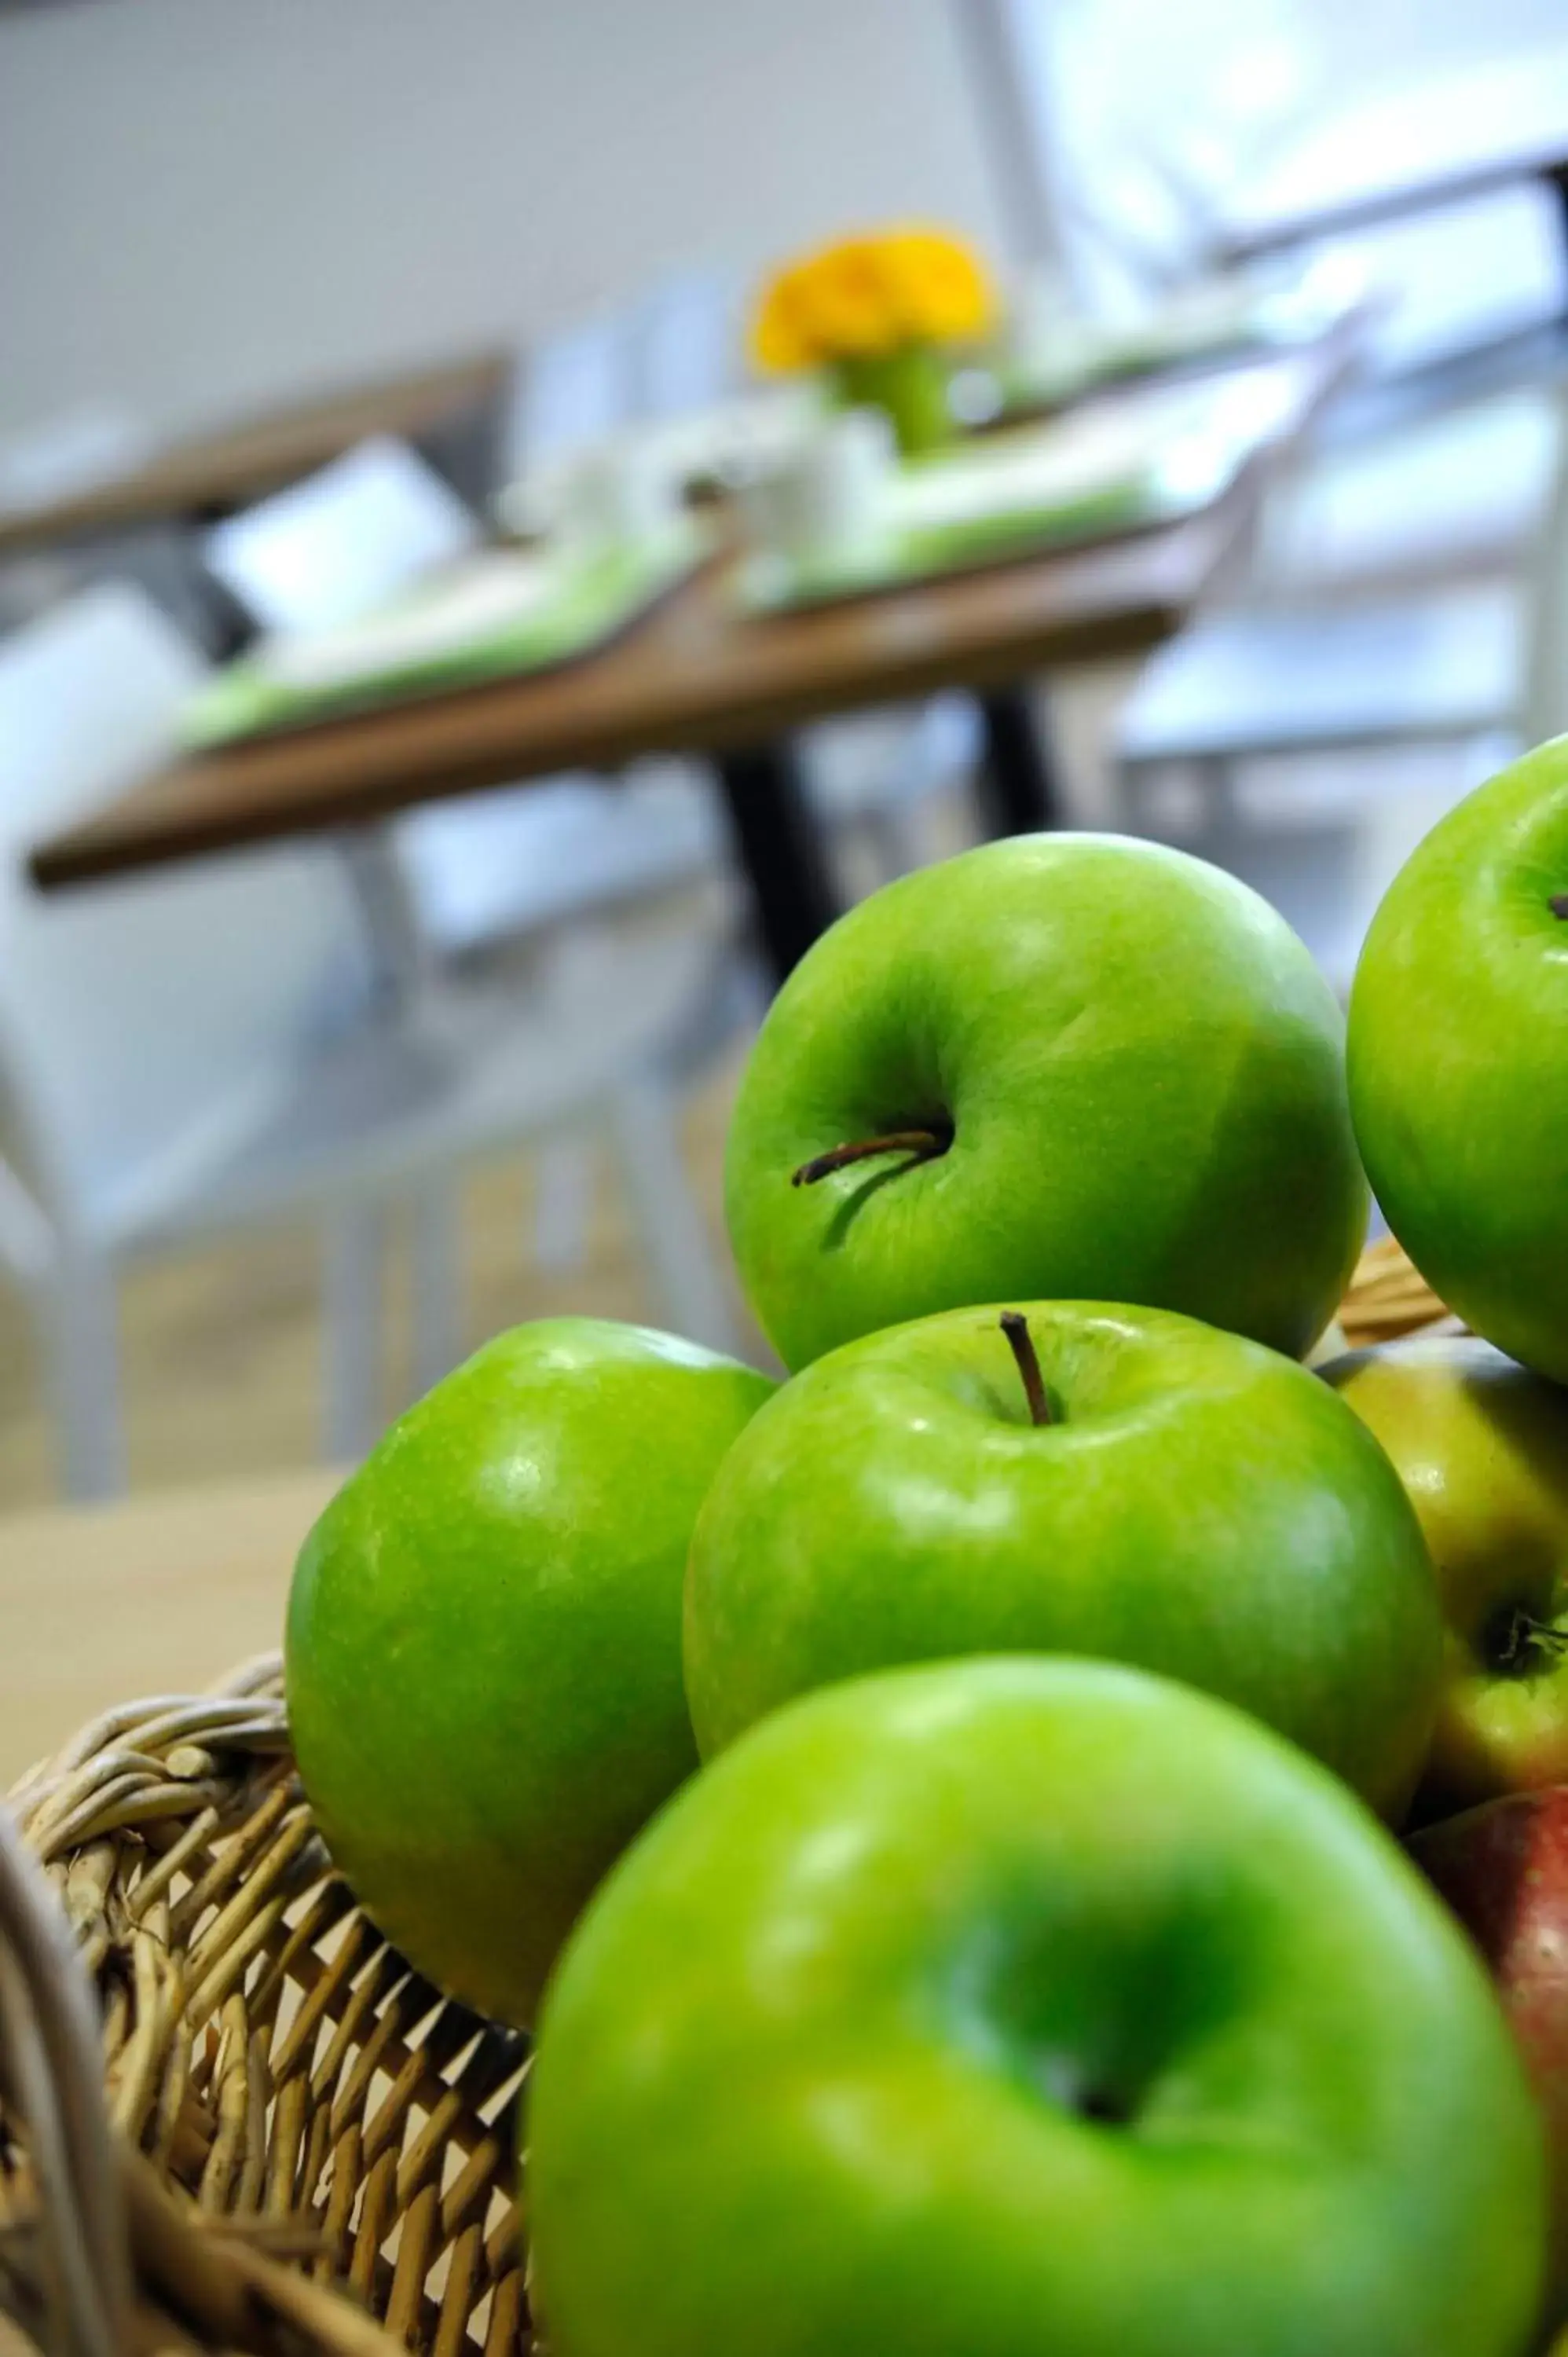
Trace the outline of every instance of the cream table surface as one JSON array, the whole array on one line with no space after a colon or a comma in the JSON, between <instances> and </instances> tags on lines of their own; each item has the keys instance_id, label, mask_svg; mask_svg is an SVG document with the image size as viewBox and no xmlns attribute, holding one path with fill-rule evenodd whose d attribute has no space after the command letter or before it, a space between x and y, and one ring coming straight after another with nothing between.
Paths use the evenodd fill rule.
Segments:
<instances>
[{"instance_id":1,"label":"cream table surface","mask_svg":"<svg viewBox=\"0 0 1568 2357\"><path fill-rule=\"evenodd\" d=\"M199 1691L241 1660L278 1646L294 1555L311 1523L342 1478L340 1470L316 1468L259 1481L149 1494L96 1509L58 1508L0 1519L0 1792L104 1708L145 1695Z\"/></svg>"}]
</instances>

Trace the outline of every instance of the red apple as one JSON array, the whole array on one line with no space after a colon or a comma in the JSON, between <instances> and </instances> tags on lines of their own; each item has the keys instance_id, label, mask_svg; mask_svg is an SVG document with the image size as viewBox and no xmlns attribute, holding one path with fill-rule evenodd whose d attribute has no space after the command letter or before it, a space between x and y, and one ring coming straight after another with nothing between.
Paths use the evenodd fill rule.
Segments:
<instances>
[{"instance_id":1,"label":"red apple","mask_svg":"<svg viewBox=\"0 0 1568 2357\"><path fill-rule=\"evenodd\" d=\"M1489 1965L1545 2117L1552 2177L1551 2238L1552 2313L1559 2320L1568 2309L1568 1785L1495 1799L1412 1836L1411 1852L1475 1938Z\"/></svg>"}]
</instances>

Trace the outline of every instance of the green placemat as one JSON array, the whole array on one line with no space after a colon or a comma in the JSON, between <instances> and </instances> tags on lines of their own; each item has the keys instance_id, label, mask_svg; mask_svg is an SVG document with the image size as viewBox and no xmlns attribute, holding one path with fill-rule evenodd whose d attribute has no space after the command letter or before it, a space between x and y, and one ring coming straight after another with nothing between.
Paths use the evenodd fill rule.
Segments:
<instances>
[{"instance_id":1,"label":"green placemat","mask_svg":"<svg viewBox=\"0 0 1568 2357\"><path fill-rule=\"evenodd\" d=\"M999 416L1026 415L1042 408L1063 405L1105 387L1186 369L1213 366L1268 347L1273 340L1256 325L1239 321L1196 335L1162 334L1155 329L1104 336L1059 359L1030 362L1005 355L994 366Z\"/></svg>"},{"instance_id":2,"label":"green placemat","mask_svg":"<svg viewBox=\"0 0 1568 2357\"><path fill-rule=\"evenodd\" d=\"M737 595L743 609L757 614L782 611L886 591L1101 539L1163 521L1180 511L1142 487L1123 486L1074 502L934 530L909 530L832 557L800 560L760 551L743 560L736 576Z\"/></svg>"},{"instance_id":3,"label":"green placemat","mask_svg":"<svg viewBox=\"0 0 1568 2357\"><path fill-rule=\"evenodd\" d=\"M1065 323L1060 355L1026 359L1004 353L993 364L999 417L1022 416L1065 404L1107 387L1187 370L1207 369L1267 352L1287 350L1320 338L1349 313L1360 293L1338 274L1318 267L1262 286L1204 289L1142 319L1119 323Z\"/></svg>"},{"instance_id":4,"label":"green placemat","mask_svg":"<svg viewBox=\"0 0 1568 2357\"><path fill-rule=\"evenodd\" d=\"M584 656L620 634L710 553L713 535L697 522L686 522L659 544L619 547L587 556L508 557L507 552L488 552L474 566L420 587L346 631L267 643L224 668L193 697L180 718L185 743L201 748L547 668ZM451 639L440 618L488 562L489 602L506 608L508 561L514 565L516 613L448 643L419 645L420 639ZM522 568L531 563L544 568L544 578L530 587ZM378 661L373 643L379 633L383 643L403 648ZM358 662L344 642L353 639L366 651Z\"/></svg>"},{"instance_id":5,"label":"green placemat","mask_svg":"<svg viewBox=\"0 0 1568 2357\"><path fill-rule=\"evenodd\" d=\"M1043 425L1012 429L903 467L882 490L873 527L846 545L788 553L775 545L755 552L738 568L735 593L743 610L762 614L905 587L924 581L1165 524L1204 509L1223 492L1244 462L1290 414L1294 379L1290 362L1276 360L1199 383L1144 389Z\"/></svg>"},{"instance_id":6,"label":"green placemat","mask_svg":"<svg viewBox=\"0 0 1568 2357\"><path fill-rule=\"evenodd\" d=\"M1176 520L1210 503L1245 455L1240 447L1215 446L1169 466L1156 462L1073 493L961 515L937 522L895 518L874 540L831 554L792 557L775 551L756 551L742 560L735 576L735 593L742 610L757 615L791 610L890 590L1101 541Z\"/></svg>"}]
</instances>

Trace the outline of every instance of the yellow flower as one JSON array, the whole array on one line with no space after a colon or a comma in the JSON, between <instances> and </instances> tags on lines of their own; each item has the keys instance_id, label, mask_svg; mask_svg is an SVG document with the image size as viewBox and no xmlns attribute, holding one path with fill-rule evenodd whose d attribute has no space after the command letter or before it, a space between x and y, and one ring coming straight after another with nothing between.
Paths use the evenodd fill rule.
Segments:
<instances>
[{"instance_id":1,"label":"yellow flower","mask_svg":"<svg viewBox=\"0 0 1568 2357\"><path fill-rule=\"evenodd\" d=\"M749 340L753 360L766 371L784 374L814 366L823 356L809 341L800 267L781 272L768 287L751 322Z\"/></svg>"},{"instance_id":2,"label":"yellow flower","mask_svg":"<svg viewBox=\"0 0 1568 2357\"><path fill-rule=\"evenodd\" d=\"M854 238L827 248L811 260L805 272L805 307L813 342L831 355L870 354L885 350L896 330L876 240Z\"/></svg>"},{"instance_id":3,"label":"yellow flower","mask_svg":"<svg viewBox=\"0 0 1568 2357\"><path fill-rule=\"evenodd\" d=\"M766 288L751 324L751 355L763 369L784 372L850 358L883 355L913 341L947 342L981 335L994 317L994 295L986 271L972 249L945 231L912 225L843 240L807 254L781 270Z\"/></svg>"},{"instance_id":4,"label":"yellow flower","mask_svg":"<svg viewBox=\"0 0 1568 2357\"><path fill-rule=\"evenodd\" d=\"M969 339L983 334L995 322L995 296L988 274L973 250L948 233L918 226L889 232L884 241L885 267L897 291L896 299L912 335L940 342Z\"/></svg>"}]
</instances>

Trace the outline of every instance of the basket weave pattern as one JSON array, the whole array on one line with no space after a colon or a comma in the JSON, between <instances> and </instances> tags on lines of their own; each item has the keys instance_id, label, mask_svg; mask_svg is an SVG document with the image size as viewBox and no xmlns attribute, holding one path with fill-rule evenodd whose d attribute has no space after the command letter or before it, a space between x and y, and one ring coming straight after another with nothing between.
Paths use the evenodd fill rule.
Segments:
<instances>
[{"instance_id":1,"label":"basket weave pattern","mask_svg":"<svg viewBox=\"0 0 1568 2357\"><path fill-rule=\"evenodd\" d=\"M289 1757L276 1660L256 1665L214 1696L131 1705L99 1721L12 1797L21 1833L52 1880L102 2006L102 2072L114 2137L145 2158L125 2190L140 2291L134 2340L145 2348L238 2345L262 2351L387 2348L362 2318L371 2309L401 2342L447 2357L530 2345L512 2179L522 2041L438 1996L373 1930L319 1843ZM10 2226L38 2214L28 2146L6 2116L0 2217ZM150 2187L165 2195L157 2218L185 2225L185 2245L158 2274L141 2231ZM59 2329L25 2266L6 2302L55 2348ZM252 2312L241 2341L194 2279L205 2271ZM295 2300L305 2283L346 2285L361 2312L328 2295ZM7 2093L16 2086L15 2024L4 2007ZM48 2188L51 2217L64 2191Z\"/></svg>"},{"instance_id":2,"label":"basket weave pattern","mask_svg":"<svg viewBox=\"0 0 1568 2357\"><path fill-rule=\"evenodd\" d=\"M541 2350L529 2313L513 2156L526 2042L439 1996L374 1930L320 1844L289 1755L278 1665L274 1658L239 1674L211 1695L129 1704L99 1720L17 1788L0 1843L0 2306L54 2357L193 2357L203 2350L244 2350L261 2357L391 2357L398 2344L439 2357L498 2357ZM1339 1318L1352 1345L1432 1326L1445 1314L1394 1245L1365 1254Z\"/></svg>"}]
</instances>

